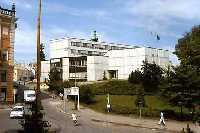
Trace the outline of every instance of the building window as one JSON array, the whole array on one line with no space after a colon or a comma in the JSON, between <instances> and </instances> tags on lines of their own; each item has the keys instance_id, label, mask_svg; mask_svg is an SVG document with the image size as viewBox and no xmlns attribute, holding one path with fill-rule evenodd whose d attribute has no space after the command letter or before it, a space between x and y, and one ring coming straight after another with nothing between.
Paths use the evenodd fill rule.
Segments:
<instances>
[{"instance_id":1,"label":"building window","mask_svg":"<svg viewBox=\"0 0 200 133\"><path fill-rule=\"evenodd\" d=\"M3 27L2 31L3 29L2 34L5 35L9 35L9 28L7 27Z\"/></svg>"},{"instance_id":2,"label":"building window","mask_svg":"<svg viewBox=\"0 0 200 133\"><path fill-rule=\"evenodd\" d=\"M83 43L83 47L87 47L87 43Z\"/></svg>"},{"instance_id":3,"label":"building window","mask_svg":"<svg viewBox=\"0 0 200 133\"><path fill-rule=\"evenodd\" d=\"M8 52L7 51L3 51L1 57L2 55L2 60L5 61L9 60L8 59Z\"/></svg>"},{"instance_id":4,"label":"building window","mask_svg":"<svg viewBox=\"0 0 200 133\"><path fill-rule=\"evenodd\" d=\"M76 50L75 49L71 49L71 54L75 54L76 52Z\"/></svg>"},{"instance_id":5,"label":"building window","mask_svg":"<svg viewBox=\"0 0 200 133\"><path fill-rule=\"evenodd\" d=\"M7 71L5 70L1 70L0 73L0 81L5 82L7 81Z\"/></svg>"}]
</instances>

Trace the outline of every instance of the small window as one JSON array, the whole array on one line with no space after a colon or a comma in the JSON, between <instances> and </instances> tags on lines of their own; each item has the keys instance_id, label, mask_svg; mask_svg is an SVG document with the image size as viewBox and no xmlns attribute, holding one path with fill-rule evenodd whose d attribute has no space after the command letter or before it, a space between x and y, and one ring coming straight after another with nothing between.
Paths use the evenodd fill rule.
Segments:
<instances>
[{"instance_id":1,"label":"small window","mask_svg":"<svg viewBox=\"0 0 200 133\"><path fill-rule=\"evenodd\" d=\"M2 59L3 61L7 61L8 59L8 52L7 51L3 51L2 54Z\"/></svg>"},{"instance_id":2,"label":"small window","mask_svg":"<svg viewBox=\"0 0 200 133\"><path fill-rule=\"evenodd\" d=\"M0 81L5 82L7 79L7 71L6 70L2 70L1 72L0 70Z\"/></svg>"},{"instance_id":3,"label":"small window","mask_svg":"<svg viewBox=\"0 0 200 133\"><path fill-rule=\"evenodd\" d=\"M3 29L2 34L5 35L9 35L9 28L7 27L3 27Z\"/></svg>"}]
</instances>

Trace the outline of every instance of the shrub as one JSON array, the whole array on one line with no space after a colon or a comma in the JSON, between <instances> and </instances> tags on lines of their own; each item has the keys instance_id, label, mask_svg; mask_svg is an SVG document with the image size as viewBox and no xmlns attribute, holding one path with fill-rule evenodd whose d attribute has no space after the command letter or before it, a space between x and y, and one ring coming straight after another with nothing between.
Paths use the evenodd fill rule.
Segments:
<instances>
[{"instance_id":1,"label":"shrub","mask_svg":"<svg viewBox=\"0 0 200 133\"><path fill-rule=\"evenodd\" d=\"M94 97L95 99L95 95L92 90L93 89L86 87L88 86L82 86L80 90L80 101L87 104L90 104L95 102Z\"/></svg>"},{"instance_id":2,"label":"shrub","mask_svg":"<svg viewBox=\"0 0 200 133\"><path fill-rule=\"evenodd\" d=\"M137 88L136 86L131 84L126 80L109 80L111 81L100 82L102 83L97 83L85 85L83 85L79 87L82 88L82 86L87 86L87 87L92 89L94 93L94 94L99 95L107 94L108 93L112 95L132 95L136 94L136 88Z\"/></svg>"}]
</instances>

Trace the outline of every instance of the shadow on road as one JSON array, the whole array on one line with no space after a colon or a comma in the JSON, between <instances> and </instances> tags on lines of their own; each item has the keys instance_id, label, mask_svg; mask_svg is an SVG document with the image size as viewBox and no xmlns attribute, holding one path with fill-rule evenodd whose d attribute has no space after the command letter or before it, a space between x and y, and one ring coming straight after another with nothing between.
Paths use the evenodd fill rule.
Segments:
<instances>
[{"instance_id":1,"label":"shadow on road","mask_svg":"<svg viewBox=\"0 0 200 133\"><path fill-rule=\"evenodd\" d=\"M24 131L22 130L13 129L9 130L3 132L5 133L24 133Z\"/></svg>"}]
</instances>

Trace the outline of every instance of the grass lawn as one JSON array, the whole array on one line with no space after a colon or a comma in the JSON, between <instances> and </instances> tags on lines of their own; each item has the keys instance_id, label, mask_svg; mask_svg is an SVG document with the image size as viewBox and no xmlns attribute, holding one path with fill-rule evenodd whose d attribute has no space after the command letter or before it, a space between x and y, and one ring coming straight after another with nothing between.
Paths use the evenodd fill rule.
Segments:
<instances>
[{"instance_id":1,"label":"grass lawn","mask_svg":"<svg viewBox=\"0 0 200 133\"><path fill-rule=\"evenodd\" d=\"M120 114L138 114L138 109L135 105L135 102L136 96L120 95L110 95L110 100L112 107L113 113ZM159 97L157 96L145 96L146 107L144 108L143 109L143 115L148 116L157 117L160 115L160 111L165 110L171 110L175 112L180 112L180 108L179 107L175 107L166 102ZM95 98L96 102L94 104L86 105L84 105L94 110L105 113L106 109L107 99L106 100L106 95L97 95ZM186 108L182 111L186 112Z\"/></svg>"}]
</instances>

